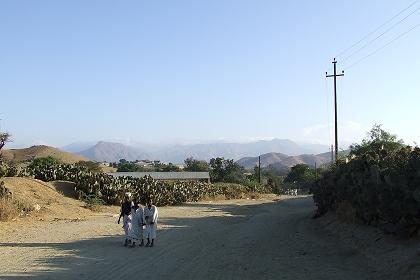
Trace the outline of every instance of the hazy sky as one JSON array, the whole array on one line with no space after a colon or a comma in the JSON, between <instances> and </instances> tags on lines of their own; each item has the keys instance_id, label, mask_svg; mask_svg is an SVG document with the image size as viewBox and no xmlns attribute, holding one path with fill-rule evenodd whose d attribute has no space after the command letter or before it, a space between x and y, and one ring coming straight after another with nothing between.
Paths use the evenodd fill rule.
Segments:
<instances>
[{"instance_id":1,"label":"hazy sky","mask_svg":"<svg viewBox=\"0 0 420 280\"><path fill-rule=\"evenodd\" d=\"M247 140L273 137L328 144L333 141L332 79L325 79L325 71L332 72L332 58L411 4L413 0L388 1L378 0L327 1L231 0L91 1L87 0L37 1L0 0L0 129L13 133L14 145L27 145L42 143L59 146L78 141L110 140L160 142L164 141ZM345 72L345 77L339 79L339 114L340 140L345 143L359 140L374 123L379 123L408 142L420 141L420 131L417 126L420 116L419 104L420 84L420 27ZM340 71L419 23L419 10L374 42L337 66ZM339 61L380 34L399 20L420 7L418 1L414 6L361 44L340 57Z\"/></svg>"}]
</instances>

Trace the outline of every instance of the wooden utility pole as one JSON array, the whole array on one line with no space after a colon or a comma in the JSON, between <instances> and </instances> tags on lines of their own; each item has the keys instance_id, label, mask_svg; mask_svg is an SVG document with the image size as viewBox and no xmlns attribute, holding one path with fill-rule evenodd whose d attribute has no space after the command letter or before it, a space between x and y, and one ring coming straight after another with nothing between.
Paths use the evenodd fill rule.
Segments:
<instances>
[{"instance_id":1,"label":"wooden utility pole","mask_svg":"<svg viewBox=\"0 0 420 280\"><path fill-rule=\"evenodd\" d=\"M326 76L327 78L332 77L334 78L334 98L335 118L335 160L337 160L338 156L338 133L337 114L337 88L336 81L337 77L342 76L344 76L344 71L342 71L342 74L337 74L336 70L336 66L337 62L335 58L334 58L333 62L332 62L334 66L334 74L332 75L328 75L327 71L326 74Z\"/></svg>"},{"instance_id":2,"label":"wooden utility pole","mask_svg":"<svg viewBox=\"0 0 420 280\"><path fill-rule=\"evenodd\" d=\"M258 180L260 184L261 182L261 156L259 156L258 161Z\"/></svg>"},{"instance_id":3,"label":"wooden utility pole","mask_svg":"<svg viewBox=\"0 0 420 280\"><path fill-rule=\"evenodd\" d=\"M315 180L319 179L318 178L317 166L317 162L315 160Z\"/></svg>"}]
</instances>

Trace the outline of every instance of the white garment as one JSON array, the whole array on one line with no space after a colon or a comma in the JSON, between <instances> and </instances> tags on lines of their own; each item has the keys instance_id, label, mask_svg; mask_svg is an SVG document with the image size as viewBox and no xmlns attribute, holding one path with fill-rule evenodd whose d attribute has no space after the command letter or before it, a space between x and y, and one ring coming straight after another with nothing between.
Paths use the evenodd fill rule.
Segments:
<instances>
[{"instance_id":1,"label":"white garment","mask_svg":"<svg viewBox=\"0 0 420 280\"><path fill-rule=\"evenodd\" d=\"M156 238L157 225L158 215L158 211L157 207L153 205L150 209L147 205L144 209L144 216L146 227L146 231L145 238L154 239Z\"/></svg>"},{"instance_id":2,"label":"white garment","mask_svg":"<svg viewBox=\"0 0 420 280\"><path fill-rule=\"evenodd\" d=\"M131 229L129 235L130 239L134 242L136 242L143 239L144 232L143 227L144 229L143 223L144 225L144 214L143 209L144 208L140 207L136 210L135 211L133 207L132 210L131 217L132 215Z\"/></svg>"},{"instance_id":3,"label":"white garment","mask_svg":"<svg viewBox=\"0 0 420 280\"><path fill-rule=\"evenodd\" d=\"M127 238L129 237L129 233L131 228L131 215L124 215L123 218L123 226L125 234L126 239Z\"/></svg>"}]
</instances>

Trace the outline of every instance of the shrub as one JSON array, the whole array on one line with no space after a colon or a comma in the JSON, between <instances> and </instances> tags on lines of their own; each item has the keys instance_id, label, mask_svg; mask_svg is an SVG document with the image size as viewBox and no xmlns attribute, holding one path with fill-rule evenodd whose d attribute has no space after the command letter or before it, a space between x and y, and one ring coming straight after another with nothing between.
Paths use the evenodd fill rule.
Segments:
<instances>
[{"instance_id":1,"label":"shrub","mask_svg":"<svg viewBox=\"0 0 420 280\"><path fill-rule=\"evenodd\" d=\"M344 208L346 213L365 224L377 226L388 232L404 236L408 236L417 232L420 226L420 149L405 146L394 136L381 130L379 126L375 126L368 138L359 145L353 145L350 152L350 160L341 160L333 166L313 185L312 189L317 207L317 217L329 211L336 211L343 212Z\"/></svg>"},{"instance_id":2,"label":"shrub","mask_svg":"<svg viewBox=\"0 0 420 280\"><path fill-rule=\"evenodd\" d=\"M80 199L85 203L85 207L93 211L95 211L101 206L105 204L105 202L99 197L95 195L85 195Z\"/></svg>"},{"instance_id":3,"label":"shrub","mask_svg":"<svg viewBox=\"0 0 420 280\"><path fill-rule=\"evenodd\" d=\"M176 181L168 182L155 180L148 176L142 178L124 177L116 177L103 173L93 173L79 166L60 163L49 159L50 160L33 163L29 165L24 172L30 176L45 181L61 180L75 182L75 189L79 199L84 200L88 206L97 204L99 202L106 204L119 204L123 199L124 192L130 192L144 204L149 197L154 197L154 201L158 206L169 205L174 205L186 202L195 202L207 197L225 196L229 198L239 198L241 193L257 193L255 192L267 193L271 192L271 188L263 185L250 183L246 186L230 184L223 187L219 187L206 183L194 181Z\"/></svg>"},{"instance_id":4,"label":"shrub","mask_svg":"<svg viewBox=\"0 0 420 280\"><path fill-rule=\"evenodd\" d=\"M13 177L18 175L18 170L16 166L12 165L8 165L3 163L4 164L0 164L0 177Z\"/></svg>"}]
</instances>

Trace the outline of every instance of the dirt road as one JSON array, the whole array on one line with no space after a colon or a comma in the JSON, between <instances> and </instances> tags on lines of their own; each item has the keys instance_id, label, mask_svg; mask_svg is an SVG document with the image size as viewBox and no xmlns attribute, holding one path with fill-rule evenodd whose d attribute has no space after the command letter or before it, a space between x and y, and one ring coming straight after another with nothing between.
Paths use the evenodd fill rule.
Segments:
<instances>
[{"instance_id":1,"label":"dirt road","mask_svg":"<svg viewBox=\"0 0 420 280\"><path fill-rule=\"evenodd\" d=\"M313 205L311 197L291 200L279 201L269 199L257 200L237 200L213 203L202 203L190 204L178 207L166 207L160 209L158 240L154 248L126 248L122 246L122 226L116 225L116 216L102 214L93 219L82 221L59 221L38 223L13 230L11 226L0 229L0 279L139 279L145 277L149 279L329 279L371 279L377 277L377 269L372 265L372 261L352 249L346 247L333 237L327 235L319 224L310 219L313 212Z\"/></svg>"}]
</instances>

